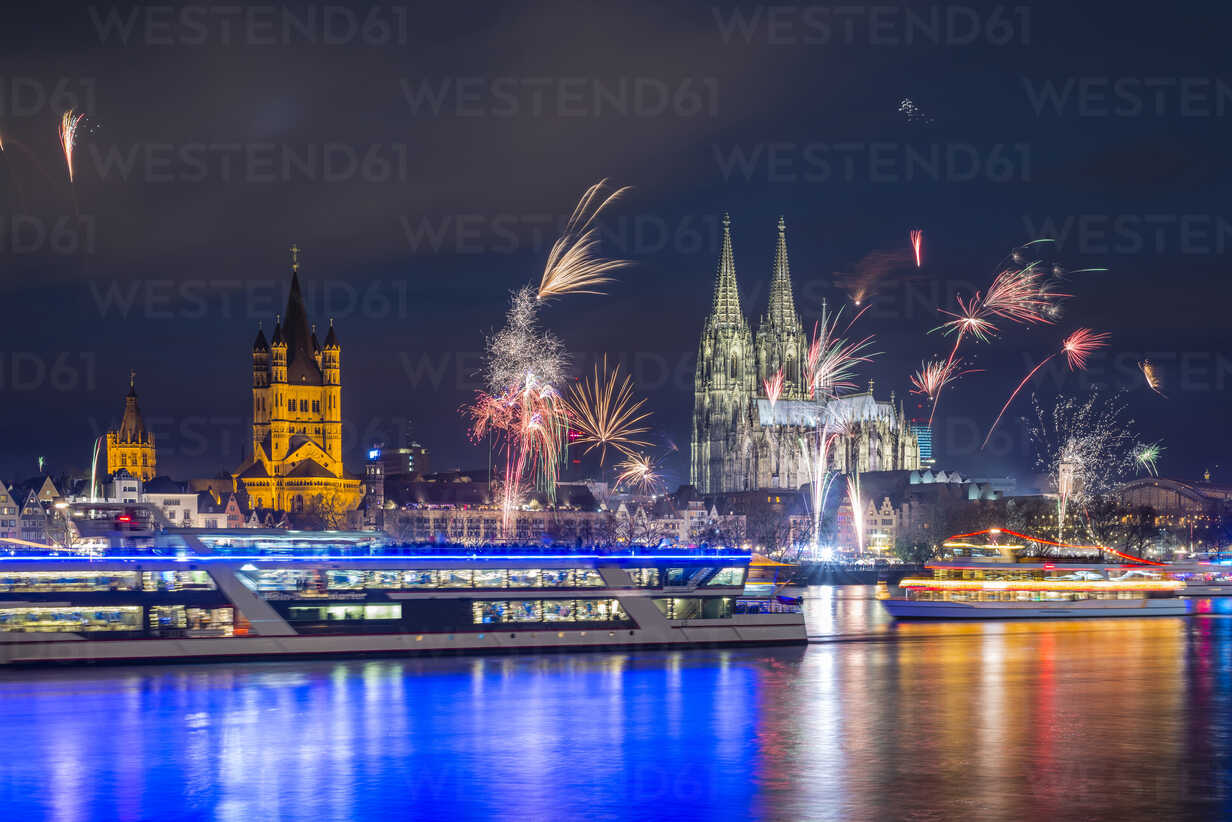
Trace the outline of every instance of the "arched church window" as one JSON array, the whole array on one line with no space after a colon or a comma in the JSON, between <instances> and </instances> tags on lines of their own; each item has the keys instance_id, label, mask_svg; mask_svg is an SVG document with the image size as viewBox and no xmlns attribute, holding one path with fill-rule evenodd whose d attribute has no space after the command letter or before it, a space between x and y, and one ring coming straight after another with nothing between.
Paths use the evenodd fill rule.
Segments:
<instances>
[{"instance_id":1,"label":"arched church window","mask_svg":"<svg viewBox=\"0 0 1232 822\"><path fill-rule=\"evenodd\" d=\"M730 362L730 378L736 379L738 375L738 362L737 357L733 356Z\"/></svg>"}]
</instances>

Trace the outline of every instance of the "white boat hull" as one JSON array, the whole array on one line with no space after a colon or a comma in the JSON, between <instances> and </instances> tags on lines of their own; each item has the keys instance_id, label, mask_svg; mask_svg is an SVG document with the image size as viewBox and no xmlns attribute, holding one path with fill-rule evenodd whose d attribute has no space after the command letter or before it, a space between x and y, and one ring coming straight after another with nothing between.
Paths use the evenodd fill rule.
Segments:
<instances>
[{"instance_id":1,"label":"white boat hull","mask_svg":"<svg viewBox=\"0 0 1232 822\"><path fill-rule=\"evenodd\" d=\"M917 601L902 599L886 599L881 601L887 612L897 620L1038 619L1059 619L1113 617L1183 616L1190 612L1190 599L1090 600L1047 602L975 602Z\"/></svg>"},{"instance_id":2,"label":"white boat hull","mask_svg":"<svg viewBox=\"0 0 1232 822\"><path fill-rule=\"evenodd\" d=\"M45 663L108 663L217 661L262 658L325 656L406 656L447 653L479 653L531 651L739 645L802 644L808 640L801 614L775 614L771 615L737 615L728 619L666 621L662 628L579 630L511 630L507 624L482 633L391 634L112 640L86 639L77 634L13 634L0 641L0 666Z\"/></svg>"}]
</instances>

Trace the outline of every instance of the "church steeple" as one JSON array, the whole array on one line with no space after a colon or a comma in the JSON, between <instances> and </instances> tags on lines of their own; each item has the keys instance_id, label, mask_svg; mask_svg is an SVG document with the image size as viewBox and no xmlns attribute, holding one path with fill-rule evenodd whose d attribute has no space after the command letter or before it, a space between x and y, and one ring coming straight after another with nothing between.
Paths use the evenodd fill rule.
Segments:
<instances>
[{"instance_id":1,"label":"church steeple","mask_svg":"<svg viewBox=\"0 0 1232 822\"><path fill-rule=\"evenodd\" d=\"M144 481L154 478L156 462L154 435L146 429L138 403L137 393L135 389L135 371L130 371L130 389L126 396L124 412L118 428L106 433L107 451L107 472L113 474L122 469Z\"/></svg>"},{"instance_id":2,"label":"church steeple","mask_svg":"<svg viewBox=\"0 0 1232 822\"><path fill-rule=\"evenodd\" d=\"M737 327L744 325L745 321L741 308L732 247L729 215L725 213L723 217L723 238L716 278L711 318L712 323Z\"/></svg>"},{"instance_id":3,"label":"church steeple","mask_svg":"<svg viewBox=\"0 0 1232 822\"><path fill-rule=\"evenodd\" d=\"M777 244L769 292L769 298L766 316L762 322L794 331L799 325L799 319L795 308L787 252L785 233L786 228L784 219L781 215L777 223L778 232Z\"/></svg>"},{"instance_id":4,"label":"church steeple","mask_svg":"<svg viewBox=\"0 0 1232 822\"><path fill-rule=\"evenodd\" d=\"M137 443L144 442L146 438L146 431L138 403L138 398L135 389L135 371L130 371L130 389L126 397L125 410L118 431L120 443Z\"/></svg>"}]
</instances>

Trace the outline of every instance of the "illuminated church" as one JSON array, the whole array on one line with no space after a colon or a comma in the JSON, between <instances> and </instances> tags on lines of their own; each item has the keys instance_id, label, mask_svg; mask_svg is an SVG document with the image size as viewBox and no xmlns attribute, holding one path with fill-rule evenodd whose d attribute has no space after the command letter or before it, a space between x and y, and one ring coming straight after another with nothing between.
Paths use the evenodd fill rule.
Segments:
<instances>
[{"instance_id":1,"label":"illuminated church","mask_svg":"<svg viewBox=\"0 0 1232 822\"><path fill-rule=\"evenodd\" d=\"M810 482L808 466L800 441L812 438L819 427L839 422L845 431L829 454L830 470L852 472L919 469L918 443L900 405L875 399L870 381L868 391L825 401L811 399L806 372L808 341L795 307L788 261L784 221L780 218L767 307L754 334L741 309L730 232L730 221L726 216L711 313L704 323L697 359L691 451L691 483L703 494L776 489L797 490ZM781 370L785 376L780 397L774 404L769 401L762 382Z\"/></svg>"},{"instance_id":2,"label":"illuminated church","mask_svg":"<svg viewBox=\"0 0 1232 822\"><path fill-rule=\"evenodd\" d=\"M135 389L135 372L130 372L130 390L126 397L125 408L119 427L106 433L107 453L107 473L113 475L122 469L132 476L143 481L148 481L156 475L156 455L154 435L146 429L138 403L138 398Z\"/></svg>"},{"instance_id":3,"label":"illuminated church","mask_svg":"<svg viewBox=\"0 0 1232 822\"><path fill-rule=\"evenodd\" d=\"M323 345L318 340L306 310L298 276L298 248L292 247L292 279L285 314L276 319L272 336L268 341L260 328L252 347L252 450L250 458L233 472L237 491L246 492L249 507L298 512L322 506L339 511L355 510L362 497L361 480L346 473L342 461L341 349L332 321Z\"/></svg>"}]
</instances>

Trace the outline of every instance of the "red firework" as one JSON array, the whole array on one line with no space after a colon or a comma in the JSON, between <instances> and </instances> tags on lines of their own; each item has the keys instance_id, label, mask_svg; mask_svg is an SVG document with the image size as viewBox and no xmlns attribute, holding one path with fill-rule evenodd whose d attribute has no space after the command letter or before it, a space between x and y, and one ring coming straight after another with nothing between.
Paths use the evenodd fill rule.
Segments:
<instances>
[{"instance_id":1,"label":"red firework","mask_svg":"<svg viewBox=\"0 0 1232 822\"><path fill-rule=\"evenodd\" d=\"M1038 371L1044 365L1059 354L1066 354L1068 367L1073 371L1085 369L1088 358L1093 351L1105 346L1110 334L1103 332L1097 332L1085 328L1077 330L1063 340L1061 349L1048 356L1033 368L1012 392L994 421L980 449L986 447L992 434L1003 415L1018 394Z\"/></svg>"}]
</instances>

